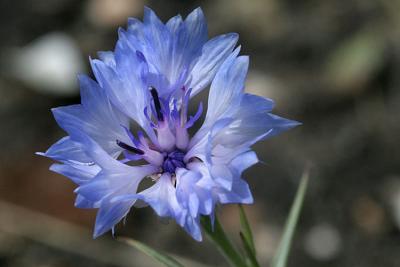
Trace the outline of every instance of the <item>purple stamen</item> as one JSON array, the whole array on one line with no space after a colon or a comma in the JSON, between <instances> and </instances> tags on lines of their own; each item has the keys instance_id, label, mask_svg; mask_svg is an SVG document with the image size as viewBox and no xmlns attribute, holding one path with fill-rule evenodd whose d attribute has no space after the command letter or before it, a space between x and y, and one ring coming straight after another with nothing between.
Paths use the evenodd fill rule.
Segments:
<instances>
[{"instance_id":1,"label":"purple stamen","mask_svg":"<svg viewBox=\"0 0 400 267\"><path fill-rule=\"evenodd\" d=\"M190 118L188 122L187 121L185 128L186 126L186 130L187 129L193 126L196 121L200 118L201 114L202 114L203 108L202 102L200 102L198 109L195 115L194 116L190 116Z\"/></svg>"},{"instance_id":2,"label":"purple stamen","mask_svg":"<svg viewBox=\"0 0 400 267\"><path fill-rule=\"evenodd\" d=\"M156 126L152 120L150 116L148 111L148 107L145 107L144 110L144 114L147 119L150 123L150 125L152 128L156 128Z\"/></svg>"},{"instance_id":3,"label":"purple stamen","mask_svg":"<svg viewBox=\"0 0 400 267\"><path fill-rule=\"evenodd\" d=\"M173 107L172 111L170 115L173 120L175 121L179 121L180 117L179 119L179 112L177 106L177 101L175 98L173 102Z\"/></svg>"},{"instance_id":4,"label":"purple stamen","mask_svg":"<svg viewBox=\"0 0 400 267\"><path fill-rule=\"evenodd\" d=\"M150 91L153 98L153 100L158 121L163 121L164 119L163 115L161 111L161 103L158 94L157 90L153 87L150 87Z\"/></svg>"},{"instance_id":5,"label":"purple stamen","mask_svg":"<svg viewBox=\"0 0 400 267\"><path fill-rule=\"evenodd\" d=\"M132 154L126 151L123 152L125 158L127 161L127 162L131 161L135 161L139 160L143 158L142 155L134 154Z\"/></svg>"},{"instance_id":6,"label":"purple stamen","mask_svg":"<svg viewBox=\"0 0 400 267\"><path fill-rule=\"evenodd\" d=\"M125 131L133 143L136 147L140 145L140 144L139 140L136 139L132 133L126 126L122 125L121 126Z\"/></svg>"},{"instance_id":7,"label":"purple stamen","mask_svg":"<svg viewBox=\"0 0 400 267\"><path fill-rule=\"evenodd\" d=\"M136 154L143 155L144 153L144 151L140 149L133 147L119 140L116 140L117 145L124 149Z\"/></svg>"}]
</instances>

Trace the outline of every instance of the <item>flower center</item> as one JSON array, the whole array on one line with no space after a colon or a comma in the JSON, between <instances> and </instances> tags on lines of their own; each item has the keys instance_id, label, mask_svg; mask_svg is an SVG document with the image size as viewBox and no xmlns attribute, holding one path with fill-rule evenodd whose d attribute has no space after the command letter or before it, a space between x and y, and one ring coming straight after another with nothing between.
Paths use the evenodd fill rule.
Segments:
<instances>
[{"instance_id":1,"label":"flower center","mask_svg":"<svg viewBox=\"0 0 400 267\"><path fill-rule=\"evenodd\" d=\"M186 166L184 159L189 143L189 136L188 129L200 118L202 111L202 106L201 102L195 115L188 118L188 106L190 97L191 89L187 90L183 87L182 92L181 101L178 108L178 101L170 97L166 98L160 97L157 91L153 86L149 88L152 99L152 103L144 109L144 114L154 131L156 137L150 138L146 138L143 133L139 131L136 138L127 127L122 126L125 130L131 142L128 144L116 139L117 145L122 148L124 157L121 161L126 164L131 161L144 160L153 165L159 167L163 172L167 172L174 175L176 168L185 168Z\"/></svg>"},{"instance_id":2,"label":"flower center","mask_svg":"<svg viewBox=\"0 0 400 267\"><path fill-rule=\"evenodd\" d=\"M162 165L163 171L164 172L168 172L172 174L175 173L175 169L178 168L185 168L186 165L183 160L185 155L184 152L183 152L179 150L175 150L175 151L169 153L165 155L164 161Z\"/></svg>"}]
</instances>

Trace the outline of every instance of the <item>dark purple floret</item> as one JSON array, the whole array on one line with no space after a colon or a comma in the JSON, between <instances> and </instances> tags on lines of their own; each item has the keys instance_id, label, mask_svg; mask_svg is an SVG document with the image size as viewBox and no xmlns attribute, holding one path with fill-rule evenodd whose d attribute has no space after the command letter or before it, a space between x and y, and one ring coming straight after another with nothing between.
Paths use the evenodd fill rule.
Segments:
<instances>
[{"instance_id":1,"label":"dark purple floret","mask_svg":"<svg viewBox=\"0 0 400 267\"><path fill-rule=\"evenodd\" d=\"M185 168L186 165L183 160L185 155L185 153L179 150L175 150L167 155L164 160L163 167L162 165L163 169L164 172L175 173L175 169L178 168Z\"/></svg>"}]
</instances>

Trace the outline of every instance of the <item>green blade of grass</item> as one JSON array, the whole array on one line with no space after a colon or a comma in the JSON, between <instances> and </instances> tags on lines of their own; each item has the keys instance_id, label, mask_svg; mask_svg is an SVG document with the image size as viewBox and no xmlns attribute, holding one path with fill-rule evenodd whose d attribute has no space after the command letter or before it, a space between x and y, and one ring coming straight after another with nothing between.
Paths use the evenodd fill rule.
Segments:
<instances>
[{"instance_id":1,"label":"green blade of grass","mask_svg":"<svg viewBox=\"0 0 400 267\"><path fill-rule=\"evenodd\" d=\"M247 240L246 240L244 235L243 232L240 232L240 237L242 241L247 257L249 265L252 267L260 267L260 266L256 258L256 256L253 252Z\"/></svg>"},{"instance_id":2,"label":"green blade of grass","mask_svg":"<svg viewBox=\"0 0 400 267\"><path fill-rule=\"evenodd\" d=\"M296 194L295 199L291 207L290 212L285 225L284 230L279 246L275 255L272 262L272 267L285 267L287 262L288 255L290 250L291 244L296 227L299 217L307 187L309 178L309 171L307 167L303 174L298 188Z\"/></svg>"},{"instance_id":3,"label":"green blade of grass","mask_svg":"<svg viewBox=\"0 0 400 267\"><path fill-rule=\"evenodd\" d=\"M201 223L205 232L210 239L216 244L218 248L228 261L231 266L240 267L246 267L246 265L240 254L238 253L226 235L219 221L215 217L214 228L212 228L211 221L209 217L203 216L201 219Z\"/></svg>"},{"instance_id":4,"label":"green blade of grass","mask_svg":"<svg viewBox=\"0 0 400 267\"><path fill-rule=\"evenodd\" d=\"M239 206L239 213L240 217L241 231L243 235L243 239L242 240L246 242L248 247L254 256L256 255L256 251L255 247L252 233L251 228L244 210L243 206L240 203Z\"/></svg>"},{"instance_id":5,"label":"green blade of grass","mask_svg":"<svg viewBox=\"0 0 400 267\"><path fill-rule=\"evenodd\" d=\"M256 257L256 251L255 247L252 233L251 228L246 215L243 205L239 204L239 213L241 228L240 237L245 251L248 264L253 267L259 267L259 264Z\"/></svg>"},{"instance_id":6,"label":"green blade of grass","mask_svg":"<svg viewBox=\"0 0 400 267\"><path fill-rule=\"evenodd\" d=\"M161 252L159 252L152 248L136 240L131 239L127 238L119 238L117 239L137 249L168 267L183 267L183 265L178 262L174 259L168 255Z\"/></svg>"}]
</instances>

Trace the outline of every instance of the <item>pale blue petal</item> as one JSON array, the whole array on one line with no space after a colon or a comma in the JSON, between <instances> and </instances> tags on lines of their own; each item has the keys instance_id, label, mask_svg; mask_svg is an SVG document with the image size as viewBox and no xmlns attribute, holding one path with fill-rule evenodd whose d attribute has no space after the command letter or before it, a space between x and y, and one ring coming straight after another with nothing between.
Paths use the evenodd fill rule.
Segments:
<instances>
[{"instance_id":1,"label":"pale blue petal","mask_svg":"<svg viewBox=\"0 0 400 267\"><path fill-rule=\"evenodd\" d=\"M139 19L133 18L129 18L128 21L128 32L135 36L137 38L143 40L143 24Z\"/></svg>"},{"instance_id":2,"label":"pale blue petal","mask_svg":"<svg viewBox=\"0 0 400 267\"><path fill-rule=\"evenodd\" d=\"M82 132L77 132L74 136L74 140L78 142L82 145L82 149L91 159L91 160L102 168L111 169L113 168L118 169L125 169L130 166L128 166L116 160L109 154L107 152L103 147L92 138L88 135Z\"/></svg>"},{"instance_id":3,"label":"pale blue petal","mask_svg":"<svg viewBox=\"0 0 400 267\"><path fill-rule=\"evenodd\" d=\"M220 130L218 134L214 137L213 142L214 142L227 147L250 146L258 141L275 135L283 131L288 130L300 124L295 121L288 120L267 112L272 108L272 102L268 99L248 94L245 93L235 115L231 115L235 120L227 127Z\"/></svg>"},{"instance_id":4,"label":"pale blue petal","mask_svg":"<svg viewBox=\"0 0 400 267\"><path fill-rule=\"evenodd\" d=\"M91 60L92 69L99 83L104 89L111 102L120 110L138 123L146 132L149 136L155 139L154 132L151 128L149 123L144 114L144 110L149 102L149 96L148 89L140 77L140 73L145 67L145 62L141 61L137 55L126 47L118 46L119 47L115 54L116 60L116 69L113 69L102 62L98 60Z\"/></svg>"},{"instance_id":5,"label":"pale blue petal","mask_svg":"<svg viewBox=\"0 0 400 267\"><path fill-rule=\"evenodd\" d=\"M101 204L98 213L97 212L95 227L93 237L96 238L109 230L113 227L127 215L129 211L133 204L133 202L120 202L118 203L114 202L112 203L108 200L104 200Z\"/></svg>"},{"instance_id":6,"label":"pale blue petal","mask_svg":"<svg viewBox=\"0 0 400 267\"><path fill-rule=\"evenodd\" d=\"M177 222L180 223L182 212L182 210L177 200L174 187L171 181L170 174L164 173L155 184L151 187L139 193L138 196L144 201L150 205L160 217L170 217L176 219Z\"/></svg>"},{"instance_id":7,"label":"pale blue petal","mask_svg":"<svg viewBox=\"0 0 400 267\"><path fill-rule=\"evenodd\" d=\"M65 176L69 178L75 183L79 185L85 184L98 174L100 171L100 167L96 165L84 165L77 163L75 164L71 163L69 164L53 164L50 168L51 171L58 173Z\"/></svg>"},{"instance_id":8,"label":"pale blue petal","mask_svg":"<svg viewBox=\"0 0 400 267\"><path fill-rule=\"evenodd\" d=\"M167 26L171 33L171 39L170 64L168 64L168 69L163 70L166 74L170 83L172 90L180 89L183 85L195 62L195 59L200 56L202 47L206 43L208 35L207 26L204 16L200 8L197 8L188 15L184 22L178 16L171 19L167 24ZM190 88L190 85L185 85L189 88Z\"/></svg>"},{"instance_id":9,"label":"pale blue petal","mask_svg":"<svg viewBox=\"0 0 400 267\"><path fill-rule=\"evenodd\" d=\"M197 184L204 178L201 172L194 170L189 170L181 168L176 171L176 194L178 201L182 207L189 211L191 217L197 217L201 214L206 215L210 214L212 209L213 203L212 195L210 190L201 186Z\"/></svg>"},{"instance_id":10,"label":"pale blue petal","mask_svg":"<svg viewBox=\"0 0 400 267\"><path fill-rule=\"evenodd\" d=\"M221 189L217 190L217 194L219 199L220 204L234 204L238 203L245 204L251 204L253 203L253 199L249 186L245 180L241 179L235 179L233 183L232 188L231 190L225 190L221 188Z\"/></svg>"},{"instance_id":11,"label":"pale blue petal","mask_svg":"<svg viewBox=\"0 0 400 267\"><path fill-rule=\"evenodd\" d=\"M114 68L116 64L114 53L111 51L98 51L97 54L100 60L101 60L106 64L111 67Z\"/></svg>"},{"instance_id":12,"label":"pale blue petal","mask_svg":"<svg viewBox=\"0 0 400 267\"><path fill-rule=\"evenodd\" d=\"M228 190L232 189L232 185L234 177L231 171L228 167L227 165L221 164L215 164L210 166L210 173L216 183L217 183L222 187Z\"/></svg>"},{"instance_id":13,"label":"pale blue petal","mask_svg":"<svg viewBox=\"0 0 400 267\"><path fill-rule=\"evenodd\" d=\"M104 179L104 176L99 176L89 182L85 183L79 187L75 190L75 193L82 195L87 200L92 202L96 202L100 201L104 198L109 196L112 192L110 186L111 185L109 180L108 179Z\"/></svg>"},{"instance_id":14,"label":"pale blue petal","mask_svg":"<svg viewBox=\"0 0 400 267\"><path fill-rule=\"evenodd\" d=\"M89 137L85 135L77 136L77 140L83 144L83 148L96 164L100 166L102 169L94 178L76 189L76 192L80 194L89 200L95 202L107 197L122 194L135 194L139 184L144 177L150 174L157 172L159 168L151 165L135 166L130 166L122 163L112 157L95 142Z\"/></svg>"},{"instance_id":15,"label":"pale blue petal","mask_svg":"<svg viewBox=\"0 0 400 267\"><path fill-rule=\"evenodd\" d=\"M168 29L150 8L145 7L143 21L143 31L145 36L146 44L142 49L142 51L148 63L159 73L165 74L168 73L171 60L171 51L172 41L170 33ZM158 88L160 95L168 94L168 87L164 88Z\"/></svg>"},{"instance_id":16,"label":"pale blue petal","mask_svg":"<svg viewBox=\"0 0 400 267\"><path fill-rule=\"evenodd\" d=\"M240 103L243 95L244 85L249 63L249 59L245 56L241 56L237 58L231 56L226 60L217 73L211 85L209 96L207 113L205 121L205 124L210 124L222 118L231 116L233 111L236 111L238 106Z\"/></svg>"},{"instance_id":17,"label":"pale blue petal","mask_svg":"<svg viewBox=\"0 0 400 267\"><path fill-rule=\"evenodd\" d=\"M217 71L226 58L231 54L236 44L238 39L238 34L233 33L217 36L205 43L202 49L201 54L197 61L193 67L186 83L188 88L192 88L192 96L196 95L204 88L209 85L211 81L214 77Z\"/></svg>"},{"instance_id":18,"label":"pale blue petal","mask_svg":"<svg viewBox=\"0 0 400 267\"><path fill-rule=\"evenodd\" d=\"M189 44L191 44L193 48L190 50L193 52L198 50L206 43L208 36L208 32L207 23L201 8L196 8L188 15L184 22L188 31L189 37Z\"/></svg>"},{"instance_id":19,"label":"pale blue petal","mask_svg":"<svg viewBox=\"0 0 400 267\"><path fill-rule=\"evenodd\" d=\"M234 158L230 164L238 173L240 176L244 170L245 171L248 168L258 163L258 159L256 153L253 151L248 151L241 154Z\"/></svg>"},{"instance_id":20,"label":"pale blue petal","mask_svg":"<svg viewBox=\"0 0 400 267\"><path fill-rule=\"evenodd\" d=\"M199 217L195 217L195 218L191 216L187 216L186 219L184 226L183 226L187 233L191 235L196 241L202 241L202 237L199 219Z\"/></svg>"},{"instance_id":21,"label":"pale blue petal","mask_svg":"<svg viewBox=\"0 0 400 267\"><path fill-rule=\"evenodd\" d=\"M54 144L44 153L37 153L37 154L51 158L58 161L65 162L72 161L83 162L87 163L92 161L82 150L82 146L79 143L72 141L70 137L67 136L62 138Z\"/></svg>"},{"instance_id":22,"label":"pale blue petal","mask_svg":"<svg viewBox=\"0 0 400 267\"><path fill-rule=\"evenodd\" d=\"M168 20L168 23L167 21L166 26L172 35L176 35L178 32L178 31L183 24L183 20L181 15L177 15Z\"/></svg>"},{"instance_id":23,"label":"pale blue petal","mask_svg":"<svg viewBox=\"0 0 400 267\"><path fill-rule=\"evenodd\" d=\"M86 199L82 196L78 194L75 201L75 207L79 208L86 209L98 208L100 206L97 203L93 202L90 201Z\"/></svg>"},{"instance_id":24,"label":"pale blue petal","mask_svg":"<svg viewBox=\"0 0 400 267\"><path fill-rule=\"evenodd\" d=\"M176 195L176 191L174 185L172 184L171 177L169 173L164 173L157 181L154 185L137 194L129 194L117 196L111 200L117 202L125 201L140 200L145 202L152 207L158 216L172 218L176 220L178 224L182 226L185 222L185 213L178 201Z\"/></svg>"},{"instance_id":25,"label":"pale blue petal","mask_svg":"<svg viewBox=\"0 0 400 267\"><path fill-rule=\"evenodd\" d=\"M217 131L227 125L227 124L235 119L233 116L237 111L242 100L246 74L247 74L248 66L249 62L247 57L243 56L237 57L240 49L236 49L223 63L215 76L210 88L208 103L208 107L205 120L202 126L192 139L191 139L189 147L191 148L197 145L206 135L210 134L210 130Z\"/></svg>"},{"instance_id":26,"label":"pale blue petal","mask_svg":"<svg viewBox=\"0 0 400 267\"><path fill-rule=\"evenodd\" d=\"M121 125L128 126L128 122L126 117L112 107L103 90L92 80L86 76L80 76L79 79L81 87L81 91L82 105L73 105L62 107L52 109L53 114L60 127L64 129L71 137L73 141L75 136L81 133L87 134L97 142L108 152L114 155L118 154L122 149L116 145L116 138L129 143L129 139Z\"/></svg>"}]
</instances>

